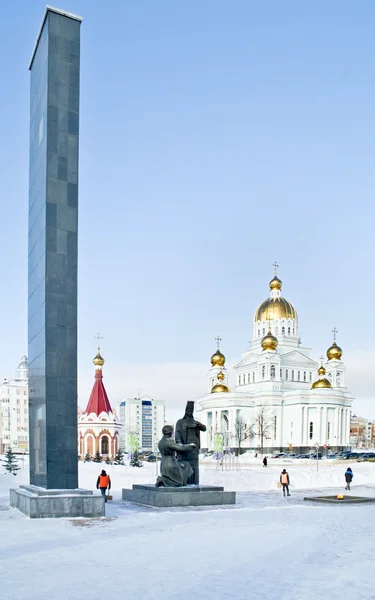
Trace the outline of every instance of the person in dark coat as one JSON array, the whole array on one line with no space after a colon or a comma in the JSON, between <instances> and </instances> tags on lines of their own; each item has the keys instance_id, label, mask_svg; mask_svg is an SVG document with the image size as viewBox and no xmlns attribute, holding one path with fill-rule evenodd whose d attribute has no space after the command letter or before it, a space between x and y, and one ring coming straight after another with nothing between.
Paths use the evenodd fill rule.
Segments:
<instances>
[{"instance_id":1,"label":"person in dark coat","mask_svg":"<svg viewBox=\"0 0 375 600\"><path fill-rule=\"evenodd\" d=\"M167 425L162 428L163 437L159 442L158 447L161 454L161 458L160 475L157 479L156 484L157 487L179 487L187 485L188 478L193 474L193 470L189 462L190 461L176 460L176 453L187 453L195 448L195 443L190 443L185 445L177 444L173 437L173 426Z\"/></svg>"},{"instance_id":2,"label":"person in dark coat","mask_svg":"<svg viewBox=\"0 0 375 600\"><path fill-rule=\"evenodd\" d=\"M189 484L199 485L199 460L200 438L200 432L206 431L206 426L194 419L194 401L187 401L184 418L178 420L176 424L176 443L183 445L188 445L193 442L194 446L187 452L179 452L177 459L184 463L189 462L193 472L188 481Z\"/></svg>"},{"instance_id":3,"label":"person in dark coat","mask_svg":"<svg viewBox=\"0 0 375 600\"><path fill-rule=\"evenodd\" d=\"M105 470L102 470L101 474L98 477L96 487L98 489L100 489L102 495L105 497L107 488L108 488L109 491L111 488L111 482L109 474L108 476ZM105 502L107 502L107 499L105 498Z\"/></svg>"},{"instance_id":4,"label":"person in dark coat","mask_svg":"<svg viewBox=\"0 0 375 600\"><path fill-rule=\"evenodd\" d=\"M268 465L268 461L266 455L263 459L263 467L267 467Z\"/></svg>"},{"instance_id":5,"label":"person in dark coat","mask_svg":"<svg viewBox=\"0 0 375 600\"><path fill-rule=\"evenodd\" d=\"M353 477L353 473L351 468L349 467L348 467L345 473L345 477L346 485L345 489L348 490L352 489L350 487Z\"/></svg>"},{"instance_id":6,"label":"person in dark coat","mask_svg":"<svg viewBox=\"0 0 375 600\"><path fill-rule=\"evenodd\" d=\"M289 475L286 470L285 468L284 468L280 476L280 482L282 486L283 491L283 495L285 498L285 492L287 492L287 496L290 496L289 490L290 480Z\"/></svg>"}]
</instances>

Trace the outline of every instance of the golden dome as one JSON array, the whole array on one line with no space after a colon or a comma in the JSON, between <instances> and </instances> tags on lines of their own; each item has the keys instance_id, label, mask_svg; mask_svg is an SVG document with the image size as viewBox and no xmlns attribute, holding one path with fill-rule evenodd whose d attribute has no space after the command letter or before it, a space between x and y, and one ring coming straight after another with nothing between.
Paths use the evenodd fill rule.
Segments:
<instances>
[{"instance_id":1,"label":"golden dome","mask_svg":"<svg viewBox=\"0 0 375 600\"><path fill-rule=\"evenodd\" d=\"M230 392L230 388L224 384L223 383L219 383L212 387L211 393L224 392Z\"/></svg>"},{"instance_id":2,"label":"golden dome","mask_svg":"<svg viewBox=\"0 0 375 600\"><path fill-rule=\"evenodd\" d=\"M343 353L342 349L336 344L336 341L334 341L330 348L327 350L327 354L328 360L340 360Z\"/></svg>"},{"instance_id":3,"label":"golden dome","mask_svg":"<svg viewBox=\"0 0 375 600\"><path fill-rule=\"evenodd\" d=\"M221 367L225 365L225 356L221 353L219 349L217 349L215 353L211 356L211 362L212 366L217 367Z\"/></svg>"},{"instance_id":4,"label":"golden dome","mask_svg":"<svg viewBox=\"0 0 375 600\"><path fill-rule=\"evenodd\" d=\"M274 298L269 298L259 305L255 312L254 319L255 322L261 321L274 320L279 320L283 318L297 320L297 313L293 305L289 301L282 297L276 297Z\"/></svg>"},{"instance_id":5,"label":"golden dome","mask_svg":"<svg viewBox=\"0 0 375 600\"><path fill-rule=\"evenodd\" d=\"M217 376L217 378L219 381L223 381L225 378L225 376L223 372L221 371L220 371Z\"/></svg>"},{"instance_id":6,"label":"golden dome","mask_svg":"<svg viewBox=\"0 0 375 600\"><path fill-rule=\"evenodd\" d=\"M262 339L261 344L264 351L267 350L271 350L275 351L278 345L278 339L274 336L272 334L270 329L269 328L268 334Z\"/></svg>"},{"instance_id":7,"label":"golden dome","mask_svg":"<svg viewBox=\"0 0 375 600\"><path fill-rule=\"evenodd\" d=\"M100 348L98 348L98 350L97 354L93 360L93 364L97 367L101 367L103 366L105 362L100 353Z\"/></svg>"},{"instance_id":8,"label":"golden dome","mask_svg":"<svg viewBox=\"0 0 375 600\"><path fill-rule=\"evenodd\" d=\"M325 378L321 378L323 379L319 379L313 383L311 389L327 388L331 388L331 384L329 380Z\"/></svg>"},{"instance_id":9,"label":"golden dome","mask_svg":"<svg viewBox=\"0 0 375 600\"><path fill-rule=\"evenodd\" d=\"M318 369L318 373L319 377L316 381L312 383L311 389L331 388L332 387L330 381L326 378L324 377L326 373L326 369L324 367L322 363ZM321 360L323 360L323 356L322 355Z\"/></svg>"},{"instance_id":10,"label":"golden dome","mask_svg":"<svg viewBox=\"0 0 375 600\"><path fill-rule=\"evenodd\" d=\"M272 290L274 289L281 290L282 285L282 281L275 275L273 279L270 281L269 286L270 284L270 289Z\"/></svg>"}]
</instances>

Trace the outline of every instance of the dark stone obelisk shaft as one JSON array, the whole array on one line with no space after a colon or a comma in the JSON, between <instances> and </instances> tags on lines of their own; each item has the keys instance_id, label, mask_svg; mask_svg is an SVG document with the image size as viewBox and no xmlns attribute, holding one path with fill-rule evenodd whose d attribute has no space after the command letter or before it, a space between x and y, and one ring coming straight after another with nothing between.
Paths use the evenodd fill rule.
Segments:
<instances>
[{"instance_id":1,"label":"dark stone obelisk shaft","mask_svg":"<svg viewBox=\"0 0 375 600\"><path fill-rule=\"evenodd\" d=\"M78 187L79 108L80 56L80 18L55 9L47 8L30 64L30 151L29 206L28 291L28 320L30 460L30 483L49 489L72 489L78 487L77 442L77 255Z\"/></svg>"}]
</instances>

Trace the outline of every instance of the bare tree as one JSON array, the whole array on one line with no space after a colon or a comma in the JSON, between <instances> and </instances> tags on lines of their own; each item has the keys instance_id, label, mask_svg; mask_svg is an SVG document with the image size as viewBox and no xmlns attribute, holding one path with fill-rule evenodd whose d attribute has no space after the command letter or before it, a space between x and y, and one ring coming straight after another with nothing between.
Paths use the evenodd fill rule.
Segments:
<instances>
[{"instance_id":1,"label":"bare tree","mask_svg":"<svg viewBox=\"0 0 375 600\"><path fill-rule=\"evenodd\" d=\"M261 453L263 456L264 448L264 443L265 439L269 438L273 428L273 416L268 406L264 405L261 405L257 413L254 423L255 435L259 436Z\"/></svg>"},{"instance_id":2,"label":"bare tree","mask_svg":"<svg viewBox=\"0 0 375 600\"><path fill-rule=\"evenodd\" d=\"M234 434L239 456L241 453L241 445L243 441L254 436L253 430L251 426L246 424L244 420L240 417L237 417L234 424Z\"/></svg>"}]
</instances>

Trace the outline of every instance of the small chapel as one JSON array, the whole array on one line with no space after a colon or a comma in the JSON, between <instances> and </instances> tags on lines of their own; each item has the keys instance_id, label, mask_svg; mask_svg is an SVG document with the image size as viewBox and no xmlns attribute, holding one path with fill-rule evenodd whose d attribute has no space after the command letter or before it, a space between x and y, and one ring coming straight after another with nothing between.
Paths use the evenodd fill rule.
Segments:
<instances>
[{"instance_id":1,"label":"small chapel","mask_svg":"<svg viewBox=\"0 0 375 600\"><path fill-rule=\"evenodd\" d=\"M102 370L105 362L98 347L98 353L93 360L95 368L95 380L87 406L84 412L80 416L78 424L79 446L79 454L83 460L87 454L93 457L98 451L103 460L107 459L112 459L117 455L119 448L119 444L121 424L117 416L112 409L103 381L103 375Z\"/></svg>"},{"instance_id":2,"label":"small chapel","mask_svg":"<svg viewBox=\"0 0 375 600\"><path fill-rule=\"evenodd\" d=\"M287 451L306 452L319 446L339 450L349 446L351 410L353 397L347 388L345 380L346 370L342 357L343 351L337 343L337 329L333 328L333 340L326 353L317 360L311 356L311 349L302 344L297 311L291 302L282 296L282 283L277 274L278 265L274 264L274 276L269 284L270 294L254 311L251 346L241 356L229 378L224 354L220 350L220 337L217 338L217 348L211 359L207 392L197 401L197 419L207 425L207 431L202 434L202 449L214 449L216 437L221 436L226 447L237 447L236 432L239 421L243 423L245 434L241 443L242 447L257 450L261 446L267 451Z\"/></svg>"}]
</instances>

